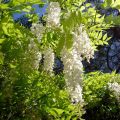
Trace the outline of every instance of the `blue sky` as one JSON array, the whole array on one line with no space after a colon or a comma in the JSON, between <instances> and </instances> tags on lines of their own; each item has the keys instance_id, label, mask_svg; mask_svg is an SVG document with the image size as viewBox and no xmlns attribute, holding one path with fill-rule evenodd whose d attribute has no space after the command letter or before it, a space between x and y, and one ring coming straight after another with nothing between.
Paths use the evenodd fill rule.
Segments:
<instances>
[{"instance_id":1,"label":"blue sky","mask_svg":"<svg viewBox=\"0 0 120 120\"><path fill-rule=\"evenodd\" d=\"M39 15L37 16L41 16L45 14L46 10L46 9L48 5L46 3L41 9L38 4L36 4L31 7L35 8L35 13ZM13 17L14 19L15 20L16 20L26 14L25 12L20 12L22 13L14 13Z\"/></svg>"}]
</instances>

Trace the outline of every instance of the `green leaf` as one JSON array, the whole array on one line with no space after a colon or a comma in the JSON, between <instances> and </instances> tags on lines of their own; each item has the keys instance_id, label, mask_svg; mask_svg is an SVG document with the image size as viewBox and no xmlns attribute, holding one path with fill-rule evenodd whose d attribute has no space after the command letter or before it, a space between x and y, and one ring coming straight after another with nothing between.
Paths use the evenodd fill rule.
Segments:
<instances>
[{"instance_id":1,"label":"green leaf","mask_svg":"<svg viewBox=\"0 0 120 120\"><path fill-rule=\"evenodd\" d=\"M57 114L54 110L50 109L48 110L49 114L50 114L56 118L58 115Z\"/></svg>"},{"instance_id":2,"label":"green leaf","mask_svg":"<svg viewBox=\"0 0 120 120\"><path fill-rule=\"evenodd\" d=\"M53 111L56 111L59 116L64 112L64 110L56 108L52 108Z\"/></svg>"},{"instance_id":3,"label":"green leaf","mask_svg":"<svg viewBox=\"0 0 120 120\"><path fill-rule=\"evenodd\" d=\"M11 67L12 69L17 67L15 66L17 65L9 64L10 65L10 69Z\"/></svg>"},{"instance_id":4,"label":"green leaf","mask_svg":"<svg viewBox=\"0 0 120 120\"><path fill-rule=\"evenodd\" d=\"M30 6L28 6L22 10L25 12L30 12L31 9L32 11L32 7Z\"/></svg>"},{"instance_id":5,"label":"green leaf","mask_svg":"<svg viewBox=\"0 0 120 120\"><path fill-rule=\"evenodd\" d=\"M2 44L3 43L5 39L0 38L0 44Z\"/></svg>"},{"instance_id":6,"label":"green leaf","mask_svg":"<svg viewBox=\"0 0 120 120\"><path fill-rule=\"evenodd\" d=\"M8 7L9 9L8 4L4 4L0 3L0 9L8 9Z\"/></svg>"},{"instance_id":7,"label":"green leaf","mask_svg":"<svg viewBox=\"0 0 120 120\"><path fill-rule=\"evenodd\" d=\"M3 64L4 57L2 52L0 52L0 64Z\"/></svg>"},{"instance_id":8,"label":"green leaf","mask_svg":"<svg viewBox=\"0 0 120 120\"><path fill-rule=\"evenodd\" d=\"M6 25L3 25L2 27L3 31L6 35L10 36L7 29Z\"/></svg>"},{"instance_id":9,"label":"green leaf","mask_svg":"<svg viewBox=\"0 0 120 120\"><path fill-rule=\"evenodd\" d=\"M98 36L97 39L101 39L102 37L102 31L101 31Z\"/></svg>"},{"instance_id":10,"label":"green leaf","mask_svg":"<svg viewBox=\"0 0 120 120\"><path fill-rule=\"evenodd\" d=\"M103 37L103 41L105 41L107 39L107 35L106 33Z\"/></svg>"},{"instance_id":11,"label":"green leaf","mask_svg":"<svg viewBox=\"0 0 120 120\"><path fill-rule=\"evenodd\" d=\"M58 43L56 48L56 52L58 56L63 48L65 41L63 38L61 38Z\"/></svg>"},{"instance_id":12,"label":"green leaf","mask_svg":"<svg viewBox=\"0 0 120 120\"><path fill-rule=\"evenodd\" d=\"M73 39L72 34L68 34L70 33L66 34L66 39L65 44L66 42L66 48L68 49L72 48L73 42L73 41L72 37Z\"/></svg>"},{"instance_id":13,"label":"green leaf","mask_svg":"<svg viewBox=\"0 0 120 120\"><path fill-rule=\"evenodd\" d=\"M91 5L91 3L89 3L85 4L86 7L90 7Z\"/></svg>"}]
</instances>

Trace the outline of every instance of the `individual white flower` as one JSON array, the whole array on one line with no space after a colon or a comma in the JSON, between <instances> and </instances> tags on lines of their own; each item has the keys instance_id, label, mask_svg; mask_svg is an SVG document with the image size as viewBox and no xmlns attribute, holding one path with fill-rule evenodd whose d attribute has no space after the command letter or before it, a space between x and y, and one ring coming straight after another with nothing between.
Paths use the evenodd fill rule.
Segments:
<instances>
[{"instance_id":1,"label":"individual white flower","mask_svg":"<svg viewBox=\"0 0 120 120\"><path fill-rule=\"evenodd\" d=\"M58 2L50 2L48 6L48 13L46 23L48 27L56 27L60 25L60 14L61 10L60 6Z\"/></svg>"},{"instance_id":2,"label":"individual white flower","mask_svg":"<svg viewBox=\"0 0 120 120\"><path fill-rule=\"evenodd\" d=\"M36 37L37 37L38 41L39 42L40 42L43 36L45 29L45 27L40 23L33 23L31 29L31 30Z\"/></svg>"},{"instance_id":3,"label":"individual white flower","mask_svg":"<svg viewBox=\"0 0 120 120\"><path fill-rule=\"evenodd\" d=\"M47 48L43 51L44 57L44 70L48 72L52 72L53 71L54 59L54 53L52 49L51 48Z\"/></svg>"}]
</instances>

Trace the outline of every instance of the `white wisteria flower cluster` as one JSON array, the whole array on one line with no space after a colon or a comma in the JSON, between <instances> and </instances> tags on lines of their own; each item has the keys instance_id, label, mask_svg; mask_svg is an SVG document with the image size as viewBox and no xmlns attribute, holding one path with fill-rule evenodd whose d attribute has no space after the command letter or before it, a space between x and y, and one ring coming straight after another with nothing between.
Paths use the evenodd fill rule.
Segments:
<instances>
[{"instance_id":1,"label":"white wisteria flower cluster","mask_svg":"<svg viewBox=\"0 0 120 120\"><path fill-rule=\"evenodd\" d=\"M51 72L52 74L54 62L54 53L52 49L51 48L47 48L43 51L44 57L44 70L48 72Z\"/></svg>"},{"instance_id":2,"label":"white wisteria flower cluster","mask_svg":"<svg viewBox=\"0 0 120 120\"><path fill-rule=\"evenodd\" d=\"M81 60L82 62L82 58L79 56L78 56L76 51L75 50L69 51L65 48L64 48L61 53L62 60L64 65L64 77L66 82L68 93L69 91L72 101L72 102L76 102L83 101L82 98L82 92L81 88L82 89L80 85L81 85L82 80L82 76L81 76L83 72L83 66Z\"/></svg>"},{"instance_id":3,"label":"white wisteria flower cluster","mask_svg":"<svg viewBox=\"0 0 120 120\"><path fill-rule=\"evenodd\" d=\"M93 58L94 52L94 50L92 46L89 38L88 35L84 29L84 26L82 24L77 28L76 28L75 32L72 32L73 36L73 40L74 44L73 42L73 48L76 49L76 50L81 57L82 54L83 58L86 58L89 62L90 58Z\"/></svg>"},{"instance_id":4,"label":"white wisteria flower cluster","mask_svg":"<svg viewBox=\"0 0 120 120\"><path fill-rule=\"evenodd\" d=\"M50 2L50 4L48 6L48 12L46 22L46 26L49 27L58 27L60 24L60 14L61 10L58 2ZM48 72L52 72L53 71L54 59L54 53L52 49L50 48L44 48L44 50L40 52L39 49L37 52L36 50L35 56L37 56L41 54L44 54L44 70ZM40 43L46 28L40 23L33 23L31 29L31 30L35 35L37 38L39 43ZM36 59L36 61L34 61L34 57L33 56L33 61L36 63L35 66L38 66L40 59L38 56L38 63ZM38 48L33 48L36 49ZM34 44L33 42L32 44ZM31 44L30 46L32 46Z\"/></svg>"},{"instance_id":5,"label":"white wisteria flower cluster","mask_svg":"<svg viewBox=\"0 0 120 120\"><path fill-rule=\"evenodd\" d=\"M28 54L28 58L29 56L32 64L32 68L38 70L39 69L39 65L41 58L42 60L42 55L40 51L39 50L39 49L35 43L33 39L32 38L28 47L28 52L27 50Z\"/></svg>"},{"instance_id":6,"label":"white wisteria flower cluster","mask_svg":"<svg viewBox=\"0 0 120 120\"><path fill-rule=\"evenodd\" d=\"M90 42L90 40L85 30L82 29L84 29L83 25L79 25L81 26L77 28L76 31L72 33L73 35L73 46L71 51L68 50L64 47L61 53L62 60L64 65L64 74L67 86L67 88L71 96L72 101L75 102L83 102L82 95L82 78L83 70L83 66L82 62L83 58L82 56L86 57L89 62L90 58L92 58L94 54L94 50Z\"/></svg>"},{"instance_id":7,"label":"white wisteria flower cluster","mask_svg":"<svg viewBox=\"0 0 120 120\"><path fill-rule=\"evenodd\" d=\"M46 23L47 27L59 27L60 23L60 16L61 10L60 6L58 2L50 2L48 6L48 13Z\"/></svg>"},{"instance_id":8,"label":"white wisteria flower cluster","mask_svg":"<svg viewBox=\"0 0 120 120\"><path fill-rule=\"evenodd\" d=\"M37 37L38 41L39 42L40 42L43 36L45 29L45 27L41 24L43 23L33 23L31 29L32 33Z\"/></svg>"},{"instance_id":9,"label":"white wisteria flower cluster","mask_svg":"<svg viewBox=\"0 0 120 120\"><path fill-rule=\"evenodd\" d=\"M113 92L119 102L120 102L120 85L116 82L112 83L108 83L108 86L109 90Z\"/></svg>"},{"instance_id":10,"label":"white wisteria flower cluster","mask_svg":"<svg viewBox=\"0 0 120 120\"><path fill-rule=\"evenodd\" d=\"M32 60L31 59L31 63L32 61L34 66L32 67L38 70L39 68L40 61L42 58L42 53L40 52L38 47L35 43L33 39L31 39L30 42L28 49L30 50L27 50L31 52L30 56ZM45 31L45 27L40 23L36 22L38 23L33 23L31 29L32 33L36 36L39 43L40 43L42 38Z\"/></svg>"}]
</instances>

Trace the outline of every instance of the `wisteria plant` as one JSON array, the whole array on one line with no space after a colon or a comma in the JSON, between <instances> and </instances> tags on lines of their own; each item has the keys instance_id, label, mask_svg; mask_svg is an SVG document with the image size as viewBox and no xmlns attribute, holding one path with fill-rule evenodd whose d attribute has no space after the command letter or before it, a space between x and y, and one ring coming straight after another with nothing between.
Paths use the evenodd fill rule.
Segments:
<instances>
[{"instance_id":1,"label":"wisteria plant","mask_svg":"<svg viewBox=\"0 0 120 120\"><path fill-rule=\"evenodd\" d=\"M2 120L7 119L24 120L51 119L64 119L68 120L73 119L80 119L81 115L83 112L81 107L84 102L82 95L82 77L84 72L83 67L82 60L86 59L89 63L91 58L94 58L94 53L98 45L107 44L108 39L106 29L110 28L113 25L105 22L105 16L100 14L99 10L92 6L92 4L88 3L84 0L33 0L21 0L19 1L15 0L11 0L6 3L2 0L0 6L0 61L0 70L1 74L0 79L0 107L1 109L0 114ZM28 17L32 24L31 29L26 28L18 23L14 23L13 14L21 11L26 12L26 16ZM32 7L33 4L38 4L41 6L47 4L47 8L46 12L42 18L42 21L39 20ZM63 65L63 71L59 75L55 75L53 69L55 65L55 59L58 58L62 61ZM73 103L77 103L76 107Z\"/></svg>"},{"instance_id":2,"label":"wisteria plant","mask_svg":"<svg viewBox=\"0 0 120 120\"><path fill-rule=\"evenodd\" d=\"M112 25L105 23L104 18L104 16L100 15L95 8L93 8L91 4L87 2L86 4L84 0L73 1L75 0L72 0L68 1L47 1L48 6L47 11L43 18L46 23L44 26L40 22L32 25L31 29L36 36L40 45L41 49L40 53L43 54L44 58L44 66L43 70L48 71L46 72L52 73L53 69L54 62L54 58L57 56L63 61L64 69L63 71L67 89L68 90L70 95L73 102L83 102L82 95L82 80L83 68L82 61L83 59L87 59L89 63L91 57L92 59L97 46L98 45L102 45L107 43L106 41L109 39L105 31L107 29Z\"/></svg>"}]
</instances>

